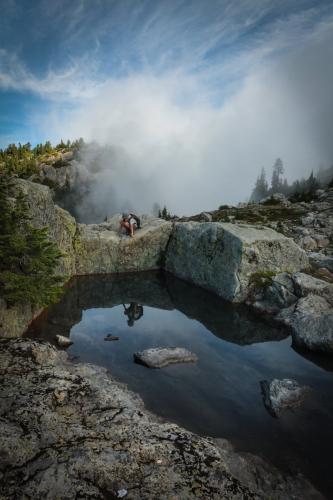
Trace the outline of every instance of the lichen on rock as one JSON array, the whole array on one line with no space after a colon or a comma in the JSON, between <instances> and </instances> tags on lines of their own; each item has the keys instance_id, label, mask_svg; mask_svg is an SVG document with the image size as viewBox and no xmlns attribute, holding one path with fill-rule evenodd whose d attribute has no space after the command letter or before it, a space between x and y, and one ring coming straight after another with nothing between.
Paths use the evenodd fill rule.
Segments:
<instances>
[{"instance_id":1,"label":"lichen on rock","mask_svg":"<svg viewBox=\"0 0 333 500\"><path fill-rule=\"evenodd\" d=\"M142 400L108 375L105 369L86 364L74 365L66 361L66 354L45 343L20 339L15 340L1 339L0 344L1 449L0 471L1 477L0 498L116 498L119 490L125 489L131 499L151 498L251 499L263 498L284 499L322 498L304 478L285 477L267 462L241 457L230 451L225 443L216 445L212 439L197 436L172 423L165 422L149 413L144 407Z\"/></svg>"}]
</instances>

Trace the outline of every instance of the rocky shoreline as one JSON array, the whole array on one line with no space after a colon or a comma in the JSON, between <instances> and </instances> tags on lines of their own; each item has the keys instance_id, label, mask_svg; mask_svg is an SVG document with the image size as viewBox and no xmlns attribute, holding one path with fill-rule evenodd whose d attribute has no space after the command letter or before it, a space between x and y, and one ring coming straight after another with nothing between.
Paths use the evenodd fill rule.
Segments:
<instances>
[{"instance_id":1,"label":"rocky shoreline","mask_svg":"<svg viewBox=\"0 0 333 500\"><path fill-rule=\"evenodd\" d=\"M21 335L33 317L40 312L28 306L9 308L0 302L0 337L15 337L0 339L1 409L1 481L0 498L127 498L253 498L300 499L323 498L307 481L300 477L286 477L276 469L252 455L236 453L228 442L201 438L173 424L164 422L148 412L139 397L117 382L104 369L90 365L69 363L65 355L47 343L15 338ZM164 269L185 280L207 289L232 302L246 303L258 312L290 328L295 346L327 353L333 352L333 286L330 282L331 270L331 195L321 194L325 198L324 222L317 216L323 206L312 206L311 218L304 207L300 214L302 226L257 221L237 220L237 215L206 214L205 222L194 220L168 222L143 216L142 227L133 240L118 234L118 216L108 219L102 224L78 224L70 214L54 204L50 188L19 179L16 185L27 195L33 223L37 226L48 226L50 238L58 244L63 254L58 271L66 279L74 275L114 273L155 269ZM246 213L253 209L262 215L262 208L245 208ZM310 275L319 269L321 277ZM308 245L307 236L315 242Z\"/></svg>"},{"instance_id":2,"label":"rocky shoreline","mask_svg":"<svg viewBox=\"0 0 333 500\"><path fill-rule=\"evenodd\" d=\"M115 380L102 368L86 364L73 364L68 362L66 354L45 343L23 339L1 339L0 343L1 413L1 475L0 498L127 498L189 499L194 498L225 499L318 499L323 497L301 476L287 477L266 462L252 455L236 453L227 441L199 437L174 424L163 421L146 410L141 399Z\"/></svg>"}]
</instances>

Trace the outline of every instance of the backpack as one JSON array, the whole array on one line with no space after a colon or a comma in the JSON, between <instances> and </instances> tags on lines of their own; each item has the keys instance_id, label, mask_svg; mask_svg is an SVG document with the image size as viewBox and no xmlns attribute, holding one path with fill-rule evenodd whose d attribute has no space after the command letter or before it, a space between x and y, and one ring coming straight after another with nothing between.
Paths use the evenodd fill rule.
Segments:
<instances>
[{"instance_id":1,"label":"backpack","mask_svg":"<svg viewBox=\"0 0 333 500\"><path fill-rule=\"evenodd\" d=\"M130 216L134 218L136 221L137 225L137 229L140 229L141 227L141 222L139 217L132 213L130 213Z\"/></svg>"}]
</instances>

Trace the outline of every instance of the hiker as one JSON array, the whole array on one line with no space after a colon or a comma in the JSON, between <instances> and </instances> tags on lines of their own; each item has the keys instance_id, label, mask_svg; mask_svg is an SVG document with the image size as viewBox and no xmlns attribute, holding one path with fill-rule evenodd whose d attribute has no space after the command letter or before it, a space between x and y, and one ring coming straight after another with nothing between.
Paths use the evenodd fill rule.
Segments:
<instances>
[{"instance_id":1,"label":"hiker","mask_svg":"<svg viewBox=\"0 0 333 500\"><path fill-rule=\"evenodd\" d=\"M127 234L131 237L135 236L134 235L135 230L140 229L140 218L135 215L131 213L123 213L122 215L122 219L120 222L120 227L126 229Z\"/></svg>"},{"instance_id":2,"label":"hiker","mask_svg":"<svg viewBox=\"0 0 333 500\"><path fill-rule=\"evenodd\" d=\"M123 305L124 309L124 314L128 316L128 326L133 326L135 321L139 320L143 315L143 306L138 304L134 302L131 302L129 306L127 308L124 303Z\"/></svg>"}]
</instances>

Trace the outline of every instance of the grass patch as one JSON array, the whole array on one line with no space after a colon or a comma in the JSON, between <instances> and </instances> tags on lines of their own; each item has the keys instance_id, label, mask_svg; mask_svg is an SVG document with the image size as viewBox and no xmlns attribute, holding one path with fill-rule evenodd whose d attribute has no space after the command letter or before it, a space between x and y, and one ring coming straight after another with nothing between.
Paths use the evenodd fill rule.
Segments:
<instances>
[{"instance_id":1,"label":"grass patch","mask_svg":"<svg viewBox=\"0 0 333 500\"><path fill-rule=\"evenodd\" d=\"M261 289L265 288L273 283L273 279L276 275L277 273L273 271L261 271L253 273L250 277L249 282L250 286L251 286L257 289Z\"/></svg>"}]
</instances>

